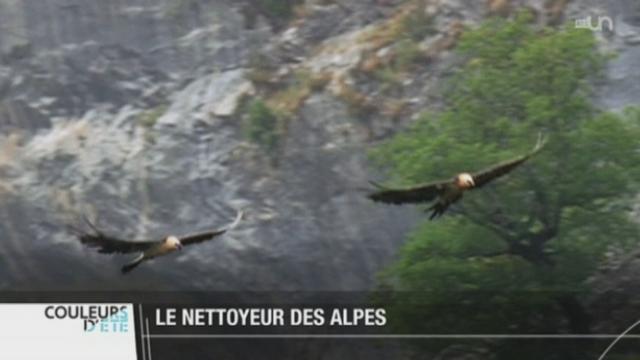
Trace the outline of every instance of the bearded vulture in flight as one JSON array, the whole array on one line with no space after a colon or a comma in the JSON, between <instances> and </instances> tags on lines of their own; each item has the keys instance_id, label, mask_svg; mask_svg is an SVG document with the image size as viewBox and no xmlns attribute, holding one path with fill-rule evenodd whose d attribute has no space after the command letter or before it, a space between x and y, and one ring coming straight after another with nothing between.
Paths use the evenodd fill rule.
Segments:
<instances>
[{"instance_id":1,"label":"bearded vulture in flight","mask_svg":"<svg viewBox=\"0 0 640 360\"><path fill-rule=\"evenodd\" d=\"M498 164L479 172L473 174L465 172L458 174L450 180L436 181L408 188L400 189L390 189L373 182L371 183L379 189L368 196L371 200L391 204L419 203L430 202L437 199L433 205L428 208L427 211L433 210L429 218L432 219L442 215L450 205L460 200L465 191L478 188L508 173L526 161L541 150L544 145L544 140L540 134L535 147L529 152L516 158Z\"/></svg>"},{"instance_id":2,"label":"bearded vulture in flight","mask_svg":"<svg viewBox=\"0 0 640 360\"><path fill-rule=\"evenodd\" d=\"M116 238L105 234L99 230L87 220L87 222L92 229L93 233L78 232L78 236L81 243L93 248L97 248L99 253L108 254L117 254L140 253L135 259L121 268L123 274L128 273L140 264L145 261L172 253L178 250L182 250L183 246L191 245L209 240L221 235L233 228L239 223L242 217L242 212L238 211L236 218L232 223L222 228L178 237L174 235L169 235L162 239L158 240L150 240L140 241Z\"/></svg>"}]
</instances>

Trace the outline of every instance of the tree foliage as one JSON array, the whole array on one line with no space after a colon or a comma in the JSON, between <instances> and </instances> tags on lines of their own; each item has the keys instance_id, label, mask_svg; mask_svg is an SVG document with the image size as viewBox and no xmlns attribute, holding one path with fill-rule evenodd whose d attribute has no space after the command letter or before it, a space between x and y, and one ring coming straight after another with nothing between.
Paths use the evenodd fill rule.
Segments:
<instances>
[{"instance_id":1,"label":"tree foliage","mask_svg":"<svg viewBox=\"0 0 640 360\"><path fill-rule=\"evenodd\" d=\"M261 100L255 100L248 105L247 116L244 125L244 132L249 139L263 148L268 154L272 154L277 148L279 140L279 122L278 118L270 108Z\"/></svg>"},{"instance_id":2,"label":"tree foliage","mask_svg":"<svg viewBox=\"0 0 640 360\"><path fill-rule=\"evenodd\" d=\"M445 91L447 104L442 112L425 114L409 129L373 151L372 157L377 165L386 170L393 185L411 185L431 180L446 179L464 170L475 171L526 152L533 146L540 131L547 135L548 141L543 151L520 168L480 190L471 192L441 219L423 224L411 234L396 263L381 275L383 282L394 290L411 291L396 298L392 313L402 331L500 332L589 331L589 318L578 300L589 291L585 281L595 270L609 246L628 248L637 243L638 226L630 217L630 207L635 197L640 173L640 110L629 109L623 113L602 112L592 105L591 83L600 73L606 57L598 52L591 31L570 28L555 30L535 27L526 13L514 20L492 19L462 36L458 49L467 60ZM504 358L509 358L508 347L503 344ZM413 301L421 306L405 306Z\"/></svg>"}]
</instances>

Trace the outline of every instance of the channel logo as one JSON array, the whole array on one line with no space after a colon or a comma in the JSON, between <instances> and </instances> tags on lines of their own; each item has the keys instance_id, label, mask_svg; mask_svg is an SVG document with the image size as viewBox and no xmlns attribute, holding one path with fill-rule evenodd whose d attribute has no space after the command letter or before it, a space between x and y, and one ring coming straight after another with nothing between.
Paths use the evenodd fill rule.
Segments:
<instances>
[{"instance_id":1,"label":"channel logo","mask_svg":"<svg viewBox=\"0 0 640 360\"><path fill-rule=\"evenodd\" d=\"M114 305L50 305L45 307L44 312L44 316L50 320L76 320L82 323L84 332L109 333L125 333L129 331L129 313L128 308L125 304L120 306Z\"/></svg>"}]
</instances>

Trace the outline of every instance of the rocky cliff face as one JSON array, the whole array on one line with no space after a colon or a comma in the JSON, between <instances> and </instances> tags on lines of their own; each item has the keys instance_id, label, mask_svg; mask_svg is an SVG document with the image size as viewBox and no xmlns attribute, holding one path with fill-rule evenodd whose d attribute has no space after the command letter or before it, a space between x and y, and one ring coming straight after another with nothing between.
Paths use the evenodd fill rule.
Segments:
<instances>
[{"instance_id":1,"label":"rocky cliff face","mask_svg":"<svg viewBox=\"0 0 640 360\"><path fill-rule=\"evenodd\" d=\"M462 29L493 13L501 14L526 5L539 10L541 22L599 13L617 13L615 32L601 34L603 47L619 50L599 99L605 107L620 108L640 98L637 84L639 11L633 1L615 1L601 10L596 1L574 1L554 12L542 1L372 1L366 0L306 1L284 25L250 3L219 0L113 1L0 1L0 229L1 239L0 284L1 288L102 289L146 288L151 289L354 290L371 288L377 272L392 259L406 232L421 215L415 210L375 206L366 200L361 189L375 176L367 162L367 149L408 123L421 109L439 106L438 89L458 60L451 51ZM247 218L234 233L170 259L161 259L123 278L116 269L126 259L105 257L83 248L66 228L86 215L97 220L104 231L143 238L217 227L232 218L234 208L244 208ZM247 138L243 131L248 101L260 97L280 114L277 150L269 152ZM419 14L413 48L396 43L397 28L412 14ZM405 55L414 62L409 71L384 71Z\"/></svg>"}]
</instances>

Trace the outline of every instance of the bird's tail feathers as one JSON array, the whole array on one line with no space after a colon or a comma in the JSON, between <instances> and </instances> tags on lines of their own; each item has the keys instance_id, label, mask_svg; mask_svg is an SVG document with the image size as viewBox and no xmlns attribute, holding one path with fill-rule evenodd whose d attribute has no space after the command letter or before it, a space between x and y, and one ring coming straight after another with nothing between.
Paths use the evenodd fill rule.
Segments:
<instances>
[{"instance_id":1,"label":"bird's tail feathers","mask_svg":"<svg viewBox=\"0 0 640 360\"><path fill-rule=\"evenodd\" d=\"M122 266L121 270L122 274L127 274L143 262L144 258L143 254L140 255L140 256L135 259L131 262L123 266Z\"/></svg>"}]
</instances>

